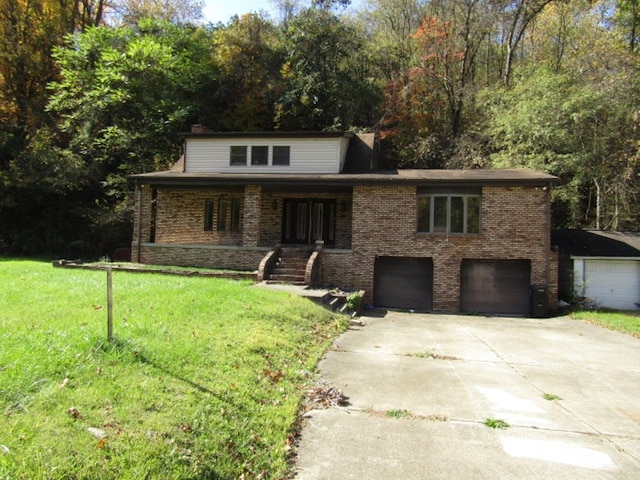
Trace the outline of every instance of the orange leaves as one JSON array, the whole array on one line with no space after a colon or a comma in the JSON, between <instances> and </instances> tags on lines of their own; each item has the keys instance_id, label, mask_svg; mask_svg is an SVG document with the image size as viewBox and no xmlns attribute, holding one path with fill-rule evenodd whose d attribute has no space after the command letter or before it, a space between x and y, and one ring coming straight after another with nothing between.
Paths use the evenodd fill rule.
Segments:
<instances>
[{"instance_id":1,"label":"orange leaves","mask_svg":"<svg viewBox=\"0 0 640 480\"><path fill-rule=\"evenodd\" d=\"M451 22L442 20L438 17L430 16L426 16L420 26L412 36L415 39L423 43L436 41L441 42L451 35Z\"/></svg>"}]
</instances>

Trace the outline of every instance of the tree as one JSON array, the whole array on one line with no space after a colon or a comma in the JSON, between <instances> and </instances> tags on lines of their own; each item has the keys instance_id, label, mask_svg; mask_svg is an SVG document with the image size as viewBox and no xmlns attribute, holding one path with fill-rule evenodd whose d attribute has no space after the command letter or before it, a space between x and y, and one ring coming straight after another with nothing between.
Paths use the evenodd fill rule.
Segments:
<instances>
[{"instance_id":1,"label":"tree","mask_svg":"<svg viewBox=\"0 0 640 480\"><path fill-rule=\"evenodd\" d=\"M490 112L489 130L496 150L493 156L494 167L527 167L559 175L563 180L563 186L555 190L556 223L560 226L582 226L617 229L637 225L640 212L637 207L637 196L640 192L638 150L640 146L635 116L640 107L638 99L639 88L638 81L622 74L604 83L592 83L581 77L555 73L544 69L536 69L512 89L499 89L488 94L486 107ZM595 209L590 199L592 195L595 199Z\"/></svg>"},{"instance_id":2,"label":"tree","mask_svg":"<svg viewBox=\"0 0 640 480\"><path fill-rule=\"evenodd\" d=\"M104 236L114 229L131 234L123 225L128 225L130 201L126 175L167 168L178 157L180 145L177 133L186 130L190 122L199 117L201 94L211 89L215 75L210 64L211 44L208 32L202 29L178 27L166 22L142 20L137 28L123 27L116 28L94 27L70 37L68 46L56 49L54 56L61 68L61 79L51 84L52 93L48 108L61 119L59 127L68 144L65 150L83 162L87 186L84 200L96 208L89 220L92 229L99 229Z\"/></svg>"},{"instance_id":3,"label":"tree","mask_svg":"<svg viewBox=\"0 0 640 480\"><path fill-rule=\"evenodd\" d=\"M517 48L523 39L527 31L532 23L536 18L553 0L516 0L515 2L510 0L505 0L498 3L501 15L503 19L502 25L503 29L501 33L502 41L502 46L504 50L504 58L503 83L508 86L510 83Z\"/></svg>"},{"instance_id":4,"label":"tree","mask_svg":"<svg viewBox=\"0 0 640 480\"><path fill-rule=\"evenodd\" d=\"M211 113L204 122L209 128L236 131L264 131L274 129L274 104L279 93L280 73L284 55L276 26L258 14L248 14L234 19L228 26L215 30L213 62L219 73L220 81L211 105Z\"/></svg>"},{"instance_id":5,"label":"tree","mask_svg":"<svg viewBox=\"0 0 640 480\"><path fill-rule=\"evenodd\" d=\"M178 25L194 23L202 18L202 10L204 3L202 0L111 0L108 16L109 22L114 25L121 25L135 26L144 18L164 21Z\"/></svg>"},{"instance_id":6,"label":"tree","mask_svg":"<svg viewBox=\"0 0 640 480\"><path fill-rule=\"evenodd\" d=\"M46 85L57 77L58 70L51 55L54 48L63 43L65 35L77 31L101 21L101 0L95 4L89 0L82 2L67 0L42 0L38 1L18 0L0 0L0 90L0 122L14 124L33 132L45 119L43 112L47 100ZM95 6L99 12L89 16Z\"/></svg>"},{"instance_id":7,"label":"tree","mask_svg":"<svg viewBox=\"0 0 640 480\"><path fill-rule=\"evenodd\" d=\"M368 125L378 101L377 88L370 79L365 65L358 60L363 50L363 43L355 27L349 25L327 10L307 9L291 20L284 34L286 54L281 73L283 80L283 92L276 104L276 127L286 130L304 130L345 129L355 125Z\"/></svg>"}]
</instances>

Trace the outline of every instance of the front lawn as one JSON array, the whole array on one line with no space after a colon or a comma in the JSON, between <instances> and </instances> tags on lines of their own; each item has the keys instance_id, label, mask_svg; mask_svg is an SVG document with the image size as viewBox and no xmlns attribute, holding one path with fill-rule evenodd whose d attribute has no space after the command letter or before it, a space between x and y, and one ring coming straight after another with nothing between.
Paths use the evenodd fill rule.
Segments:
<instances>
[{"instance_id":1,"label":"front lawn","mask_svg":"<svg viewBox=\"0 0 640 480\"><path fill-rule=\"evenodd\" d=\"M0 479L277 479L287 475L287 461L299 403L311 379L317 361L333 338L344 328L344 320L302 298L251 287L250 283L216 279L113 272L115 342L106 340L106 272L58 269L40 261L0 260L0 466Z\"/></svg>"},{"instance_id":2,"label":"front lawn","mask_svg":"<svg viewBox=\"0 0 640 480\"><path fill-rule=\"evenodd\" d=\"M611 312L603 311L585 311L572 312L571 316L577 319L584 320L597 325L614 330L629 334L636 337L640 337L640 311Z\"/></svg>"}]
</instances>

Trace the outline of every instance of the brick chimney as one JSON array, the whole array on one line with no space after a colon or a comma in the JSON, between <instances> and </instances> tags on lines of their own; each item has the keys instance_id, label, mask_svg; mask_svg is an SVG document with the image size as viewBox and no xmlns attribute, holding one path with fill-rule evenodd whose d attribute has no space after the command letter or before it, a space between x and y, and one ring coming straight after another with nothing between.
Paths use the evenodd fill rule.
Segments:
<instances>
[{"instance_id":1,"label":"brick chimney","mask_svg":"<svg viewBox=\"0 0 640 480\"><path fill-rule=\"evenodd\" d=\"M209 131L205 125L201 124L193 124L191 127L191 133L197 133L195 134L202 133L208 133Z\"/></svg>"}]
</instances>

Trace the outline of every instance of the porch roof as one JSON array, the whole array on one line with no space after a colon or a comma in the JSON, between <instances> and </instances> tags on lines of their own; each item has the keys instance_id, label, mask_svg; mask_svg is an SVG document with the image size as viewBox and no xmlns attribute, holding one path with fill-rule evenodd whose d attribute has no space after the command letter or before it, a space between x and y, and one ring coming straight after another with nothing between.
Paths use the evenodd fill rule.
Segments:
<instances>
[{"instance_id":1,"label":"porch roof","mask_svg":"<svg viewBox=\"0 0 640 480\"><path fill-rule=\"evenodd\" d=\"M257 185L274 186L301 186L306 185L323 186L387 185L400 184L430 186L551 186L559 183L559 177L528 169L480 169L466 170L408 169L349 174L345 173L335 174L295 174L217 173L188 173L177 171L167 171L139 174L130 176L138 183L143 184L181 186Z\"/></svg>"}]
</instances>

